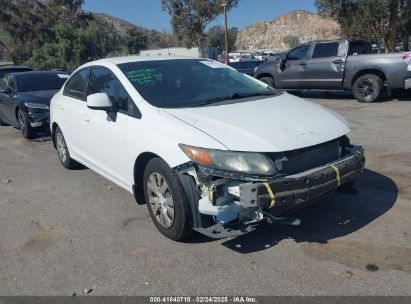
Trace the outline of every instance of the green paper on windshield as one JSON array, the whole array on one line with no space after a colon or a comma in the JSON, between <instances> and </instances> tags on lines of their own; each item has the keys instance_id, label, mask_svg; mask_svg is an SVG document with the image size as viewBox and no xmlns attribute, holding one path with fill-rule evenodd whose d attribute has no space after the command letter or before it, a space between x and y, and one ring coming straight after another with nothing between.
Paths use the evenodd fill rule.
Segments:
<instances>
[{"instance_id":1,"label":"green paper on windshield","mask_svg":"<svg viewBox=\"0 0 411 304\"><path fill-rule=\"evenodd\" d=\"M151 68L146 68L148 69L140 69L131 71L126 73L127 78L133 83L139 84L142 85L152 85L156 83L157 82L161 82L162 80L162 74L160 73L155 69Z\"/></svg>"}]
</instances>

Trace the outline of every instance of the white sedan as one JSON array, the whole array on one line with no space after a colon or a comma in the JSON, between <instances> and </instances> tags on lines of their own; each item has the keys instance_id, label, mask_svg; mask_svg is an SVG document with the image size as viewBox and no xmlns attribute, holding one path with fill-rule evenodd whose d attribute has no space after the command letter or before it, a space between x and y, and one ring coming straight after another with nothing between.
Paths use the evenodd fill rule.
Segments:
<instances>
[{"instance_id":1,"label":"white sedan","mask_svg":"<svg viewBox=\"0 0 411 304\"><path fill-rule=\"evenodd\" d=\"M351 145L346 135L350 130L348 124L342 117L318 105L276 90L223 64L205 59L166 57L151 58L130 56L90 62L77 69L51 101L51 127L54 143L63 166L70 169L82 164L133 194L138 203L147 203L149 212L158 230L168 238L179 240L196 231L215 238L239 235L251 231L262 221L297 224L299 219L283 216L285 212L308 203L346 184L350 184L363 172L365 160L362 147Z\"/></svg>"}]
</instances>

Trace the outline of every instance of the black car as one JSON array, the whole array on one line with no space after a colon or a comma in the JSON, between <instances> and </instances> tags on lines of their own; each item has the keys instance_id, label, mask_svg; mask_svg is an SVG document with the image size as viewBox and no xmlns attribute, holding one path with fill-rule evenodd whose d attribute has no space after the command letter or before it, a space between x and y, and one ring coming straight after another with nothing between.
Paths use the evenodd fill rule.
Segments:
<instances>
[{"instance_id":1,"label":"black car","mask_svg":"<svg viewBox=\"0 0 411 304\"><path fill-rule=\"evenodd\" d=\"M28 72L12 73L8 74L4 77L0 95L0 125L8 124L20 129L22 136L28 139L34 137L42 126L48 127L49 119L49 110L50 100L54 95L62 86L69 76L66 73L54 71L37 71L33 72Z\"/></svg>"},{"instance_id":2,"label":"black car","mask_svg":"<svg viewBox=\"0 0 411 304\"><path fill-rule=\"evenodd\" d=\"M0 66L0 78L2 78L7 74L17 72L23 72L32 71L32 69L26 66L25 66L5 65L4 66Z\"/></svg>"}]
</instances>

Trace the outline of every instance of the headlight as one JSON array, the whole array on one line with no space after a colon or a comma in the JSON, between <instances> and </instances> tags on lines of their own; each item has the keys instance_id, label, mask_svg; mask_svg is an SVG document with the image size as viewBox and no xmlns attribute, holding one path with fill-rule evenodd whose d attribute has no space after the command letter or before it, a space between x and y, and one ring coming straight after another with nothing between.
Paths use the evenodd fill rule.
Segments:
<instances>
[{"instance_id":1,"label":"headlight","mask_svg":"<svg viewBox=\"0 0 411 304\"><path fill-rule=\"evenodd\" d=\"M29 108L34 109L39 109L48 110L49 108L50 107L44 104L29 102L24 102L24 105Z\"/></svg>"},{"instance_id":2,"label":"headlight","mask_svg":"<svg viewBox=\"0 0 411 304\"><path fill-rule=\"evenodd\" d=\"M226 171L244 173L244 174L267 175L272 175L275 173L275 169L271 161L264 155L260 153L248 152L237 152L218 150L201 148L181 144L179 145L182 150L192 161L202 165Z\"/></svg>"}]
</instances>

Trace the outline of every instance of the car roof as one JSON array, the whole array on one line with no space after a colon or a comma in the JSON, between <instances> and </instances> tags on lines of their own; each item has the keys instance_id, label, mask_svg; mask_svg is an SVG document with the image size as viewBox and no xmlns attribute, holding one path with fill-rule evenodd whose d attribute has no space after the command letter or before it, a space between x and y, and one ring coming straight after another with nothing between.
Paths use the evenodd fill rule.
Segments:
<instances>
[{"instance_id":1,"label":"car roof","mask_svg":"<svg viewBox=\"0 0 411 304\"><path fill-rule=\"evenodd\" d=\"M39 75L56 74L67 74L66 72L58 71L28 71L26 72L13 72L8 74L11 75L17 76L21 75Z\"/></svg>"},{"instance_id":2,"label":"car roof","mask_svg":"<svg viewBox=\"0 0 411 304\"><path fill-rule=\"evenodd\" d=\"M32 70L33 69L27 66L23 66L7 65L3 65L1 66L0 64L0 70L9 69L28 69Z\"/></svg>"},{"instance_id":3,"label":"car roof","mask_svg":"<svg viewBox=\"0 0 411 304\"><path fill-rule=\"evenodd\" d=\"M136 56L132 56L114 57L102 59L90 62L85 65L86 66L107 63L109 63L117 65L127 63L137 62L152 61L167 60L196 59L200 59L209 60L206 58L201 58L182 56Z\"/></svg>"}]
</instances>

